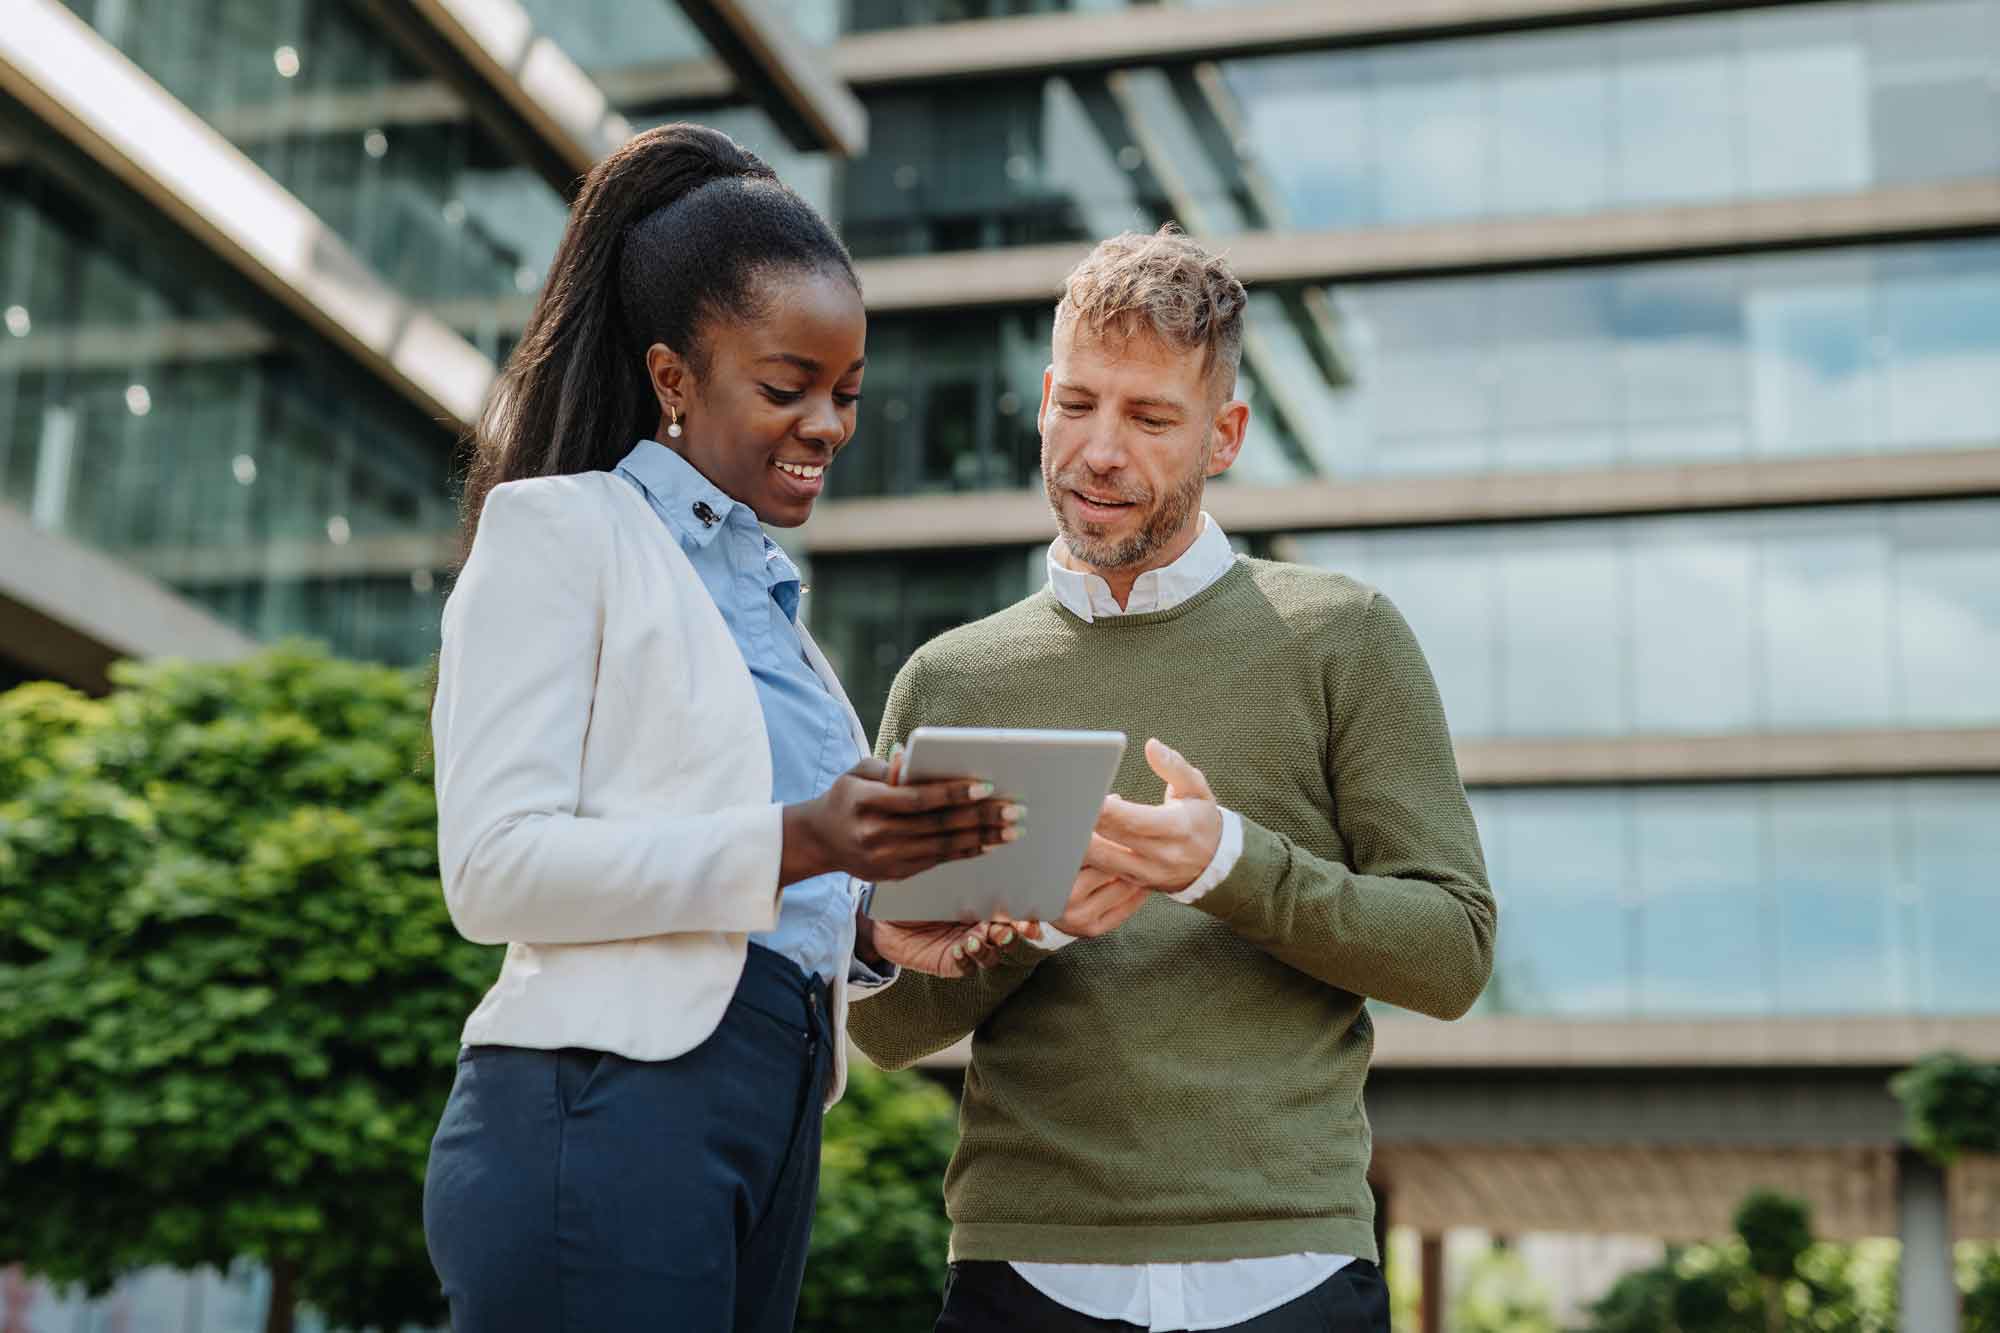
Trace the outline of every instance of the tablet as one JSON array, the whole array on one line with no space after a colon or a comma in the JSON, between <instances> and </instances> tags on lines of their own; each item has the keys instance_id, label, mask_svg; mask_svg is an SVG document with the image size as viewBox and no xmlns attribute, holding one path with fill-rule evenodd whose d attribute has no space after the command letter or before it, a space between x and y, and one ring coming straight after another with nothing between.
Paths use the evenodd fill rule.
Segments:
<instances>
[{"instance_id":1,"label":"tablet","mask_svg":"<svg viewBox=\"0 0 2000 1333\"><path fill-rule=\"evenodd\" d=\"M946 863L905 880L877 884L868 915L885 921L982 921L1003 913L1015 919L1056 920L1064 910L1102 804L1114 779L1128 739L1122 732L919 727L907 740L902 769L903 782L968 778L993 783L997 796L1027 807L1021 838L974 858Z\"/></svg>"}]
</instances>

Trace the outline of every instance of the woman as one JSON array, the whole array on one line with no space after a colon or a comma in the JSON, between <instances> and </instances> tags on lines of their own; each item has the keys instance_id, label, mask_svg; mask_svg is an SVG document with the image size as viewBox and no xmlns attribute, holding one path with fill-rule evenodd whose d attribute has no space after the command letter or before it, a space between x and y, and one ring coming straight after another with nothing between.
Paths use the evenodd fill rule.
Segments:
<instances>
[{"instance_id":1,"label":"woman","mask_svg":"<svg viewBox=\"0 0 2000 1333\"><path fill-rule=\"evenodd\" d=\"M639 135L585 180L546 286L482 425L465 499L470 551L445 613L434 724L443 886L455 925L470 939L508 945L500 977L467 1022L456 1082L431 1150L424 1225L457 1330L790 1329L816 1191L820 1114L843 1087L847 985L880 981L898 965L953 976L1012 937L1010 927L887 927L857 914L856 880L897 879L1011 839L1020 812L973 783L894 786L797 614L799 577L761 526L802 524L854 428L866 323L851 260L823 221L759 160L717 132L681 124Z\"/></svg>"}]
</instances>

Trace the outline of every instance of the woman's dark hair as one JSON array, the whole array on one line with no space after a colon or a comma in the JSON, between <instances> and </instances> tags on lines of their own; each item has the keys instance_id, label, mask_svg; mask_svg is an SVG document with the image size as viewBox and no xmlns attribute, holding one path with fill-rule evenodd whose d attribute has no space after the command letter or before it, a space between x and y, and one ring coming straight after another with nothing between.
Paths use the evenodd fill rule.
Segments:
<instances>
[{"instance_id":1,"label":"woman's dark hair","mask_svg":"<svg viewBox=\"0 0 2000 1333\"><path fill-rule=\"evenodd\" d=\"M830 271L857 283L851 259L824 219L757 157L717 130L679 122L640 133L592 169L582 185L541 295L474 431L472 456L463 492L464 549L468 551L486 496L494 486L514 479L612 469L635 443L655 431L661 411L644 362L647 347L660 342L678 351L699 373L706 363L701 337L712 318L757 318L761 279L782 268Z\"/></svg>"}]
</instances>

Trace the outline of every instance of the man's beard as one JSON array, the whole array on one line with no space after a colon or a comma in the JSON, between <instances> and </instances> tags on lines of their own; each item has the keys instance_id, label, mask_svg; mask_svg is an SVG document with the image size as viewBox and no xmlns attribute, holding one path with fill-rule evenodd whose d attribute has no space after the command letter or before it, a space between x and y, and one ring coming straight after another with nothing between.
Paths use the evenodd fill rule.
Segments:
<instances>
[{"instance_id":1,"label":"man's beard","mask_svg":"<svg viewBox=\"0 0 2000 1333\"><path fill-rule=\"evenodd\" d=\"M1062 537L1071 555L1080 562L1097 569L1122 569L1149 561L1178 534L1197 510L1203 494L1211 445L1205 442L1197 466L1171 490L1133 534L1119 542L1093 536L1071 521L1062 498L1072 490L1082 490L1141 506L1153 500L1151 492L1131 493L1093 481L1088 470L1079 466L1053 476L1044 470L1045 488Z\"/></svg>"}]
</instances>

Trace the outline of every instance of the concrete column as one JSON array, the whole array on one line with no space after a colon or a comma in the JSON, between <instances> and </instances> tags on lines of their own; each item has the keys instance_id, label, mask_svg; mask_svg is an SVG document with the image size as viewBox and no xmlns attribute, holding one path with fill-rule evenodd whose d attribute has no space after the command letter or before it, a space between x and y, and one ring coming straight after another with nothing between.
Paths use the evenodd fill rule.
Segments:
<instances>
[{"instance_id":1,"label":"concrete column","mask_svg":"<svg viewBox=\"0 0 2000 1333\"><path fill-rule=\"evenodd\" d=\"M1904 1149L1898 1156L1898 1195L1899 1231L1902 1247L1900 1278L1901 1329L1906 1333L1951 1333L1958 1328L1958 1294L1955 1281L1945 1172L1927 1158L1911 1149Z\"/></svg>"},{"instance_id":2,"label":"concrete column","mask_svg":"<svg viewBox=\"0 0 2000 1333\"><path fill-rule=\"evenodd\" d=\"M1421 1283L1419 1325L1421 1333L1443 1333L1447 1298L1445 1271L1444 1238L1439 1234L1424 1234L1421 1239Z\"/></svg>"}]
</instances>

